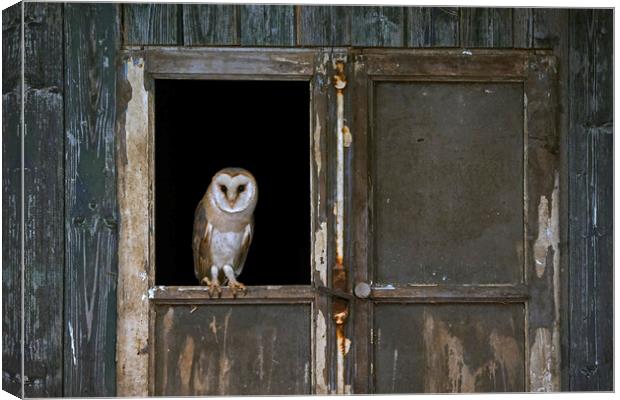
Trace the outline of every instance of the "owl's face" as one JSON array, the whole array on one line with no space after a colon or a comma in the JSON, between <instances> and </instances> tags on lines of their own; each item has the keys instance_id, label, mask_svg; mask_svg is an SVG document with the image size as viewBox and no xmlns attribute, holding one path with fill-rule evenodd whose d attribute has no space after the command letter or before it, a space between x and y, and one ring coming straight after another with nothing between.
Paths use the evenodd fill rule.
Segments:
<instances>
[{"instance_id":1,"label":"owl's face","mask_svg":"<svg viewBox=\"0 0 620 400\"><path fill-rule=\"evenodd\" d=\"M234 168L228 168L218 172L212 179L211 188L215 205L220 209L228 213L237 213L250 209L251 212L256 204L257 190L256 182L252 174L245 170Z\"/></svg>"}]
</instances>

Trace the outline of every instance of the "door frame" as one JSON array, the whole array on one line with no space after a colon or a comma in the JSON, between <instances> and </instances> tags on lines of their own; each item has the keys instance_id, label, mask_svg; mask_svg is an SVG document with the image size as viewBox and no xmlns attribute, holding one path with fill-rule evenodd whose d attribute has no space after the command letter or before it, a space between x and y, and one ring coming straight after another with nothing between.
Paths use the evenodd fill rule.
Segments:
<instances>
[{"instance_id":1,"label":"door frame","mask_svg":"<svg viewBox=\"0 0 620 400\"><path fill-rule=\"evenodd\" d=\"M352 85L354 147L351 195L353 199L348 228L353 236L348 245L352 260L357 298L354 303L354 393L374 393L374 383L372 331L373 317L371 300L381 303L439 303L504 302L523 303L525 308L525 391L560 391L560 281L559 138L557 126L556 59L550 51L532 50L408 50L364 49L355 52ZM466 287L416 285L380 287L373 284L373 235L372 231L373 195L371 161L373 100L372 95L375 81L498 82L521 82L524 89L524 202L524 249L523 282L513 285L481 285ZM542 237L538 230L539 223L547 227L550 236ZM541 295L552 301L552 306L534 300ZM549 253L551 265L547 265Z\"/></svg>"}]
</instances>

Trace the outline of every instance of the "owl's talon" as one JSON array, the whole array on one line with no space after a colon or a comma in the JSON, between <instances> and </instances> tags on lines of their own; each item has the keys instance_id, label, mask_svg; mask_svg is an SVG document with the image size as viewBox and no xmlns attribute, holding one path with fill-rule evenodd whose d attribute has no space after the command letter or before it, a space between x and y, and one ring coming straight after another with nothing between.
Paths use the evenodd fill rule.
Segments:
<instances>
[{"instance_id":1,"label":"owl's talon","mask_svg":"<svg viewBox=\"0 0 620 400\"><path fill-rule=\"evenodd\" d=\"M230 288L232 292L233 297L236 297L237 291L237 290L241 291L245 295L247 291L245 285L239 282L235 282L230 284Z\"/></svg>"},{"instance_id":2,"label":"owl's talon","mask_svg":"<svg viewBox=\"0 0 620 400\"><path fill-rule=\"evenodd\" d=\"M210 286L211 284L210 280L206 277L203 277L200 282L200 285L206 286Z\"/></svg>"},{"instance_id":3,"label":"owl's talon","mask_svg":"<svg viewBox=\"0 0 620 400\"><path fill-rule=\"evenodd\" d=\"M218 297L220 297L222 292L221 288L218 282L214 281L211 281L209 285L209 289L208 290L210 297L214 297L214 294L217 292Z\"/></svg>"}]
</instances>

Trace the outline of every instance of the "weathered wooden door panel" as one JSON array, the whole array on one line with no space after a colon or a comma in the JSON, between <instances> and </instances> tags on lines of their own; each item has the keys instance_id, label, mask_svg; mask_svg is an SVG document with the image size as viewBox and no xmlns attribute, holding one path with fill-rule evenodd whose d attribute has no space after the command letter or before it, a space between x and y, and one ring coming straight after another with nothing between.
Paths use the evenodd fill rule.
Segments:
<instances>
[{"instance_id":1,"label":"weathered wooden door panel","mask_svg":"<svg viewBox=\"0 0 620 400\"><path fill-rule=\"evenodd\" d=\"M228 304L220 305L210 304L197 306L187 305L161 305L156 308L155 333L155 395L174 396L238 395L266 395L311 394L311 308L309 304Z\"/></svg>"},{"instance_id":2,"label":"weathered wooden door panel","mask_svg":"<svg viewBox=\"0 0 620 400\"><path fill-rule=\"evenodd\" d=\"M356 56L354 71L354 152L355 178L352 190L357 195L350 219L355 241L367 244L354 246L356 294L360 299L355 302L355 391L384 393L542 391L559 390L559 313L557 143L555 124L555 60L548 55L514 51L399 51L362 50Z\"/></svg>"},{"instance_id":3,"label":"weathered wooden door panel","mask_svg":"<svg viewBox=\"0 0 620 400\"><path fill-rule=\"evenodd\" d=\"M191 49L152 48L141 51L127 51L122 58L120 96L127 104L121 104L119 162L121 205L121 241L127 245L119 246L119 292L118 349L118 394L122 396L178 395L242 395L326 394L335 388L331 364L336 347L331 307L331 272L327 267L334 258L329 227L331 191L328 185L328 164L332 163L327 154L328 118L335 110L335 103L327 99L333 92L328 74L333 70L331 55L318 49ZM298 218L310 218L312 233L308 231L312 251L309 285L262 286L249 284L245 295L235 298L228 287L224 287L220 297L214 299L201 286L161 286L156 284L156 246L162 246L155 239L156 164L155 113L157 79L208 80L234 81L262 80L306 82L310 88L309 111L309 131L292 129L291 134L306 136L311 144L306 156L310 166L310 215L289 217L291 224ZM296 268L295 262L288 260L284 264L276 262L263 268ZM193 268L181 263L173 268Z\"/></svg>"},{"instance_id":4,"label":"weathered wooden door panel","mask_svg":"<svg viewBox=\"0 0 620 400\"><path fill-rule=\"evenodd\" d=\"M374 90L374 131L373 136L374 198L375 282L439 284L517 283L522 281L523 258L523 85L518 83L424 82L376 82Z\"/></svg>"},{"instance_id":5,"label":"weathered wooden door panel","mask_svg":"<svg viewBox=\"0 0 620 400\"><path fill-rule=\"evenodd\" d=\"M524 344L524 310L522 304L497 305L492 304L429 305L417 304L380 304L375 307L374 314L375 392L382 393L492 392L525 391Z\"/></svg>"}]
</instances>

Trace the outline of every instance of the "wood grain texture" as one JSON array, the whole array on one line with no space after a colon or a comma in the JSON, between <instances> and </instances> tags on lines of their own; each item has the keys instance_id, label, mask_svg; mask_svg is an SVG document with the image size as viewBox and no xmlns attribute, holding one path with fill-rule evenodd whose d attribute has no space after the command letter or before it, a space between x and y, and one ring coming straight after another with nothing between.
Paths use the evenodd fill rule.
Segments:
<instances>
[{"instance_id":1,"label":"wood grain texture","mask_svg":"<svg viewBox=\"0 0 620 400\"><path fill-rule=\"evenodd\" d=\"M407 47L454 47L459 45L459 12L458 8L429 7L407 7L405 9L407 20L407 30L406 34L407 42Z\"/></svg>"},{"instance_id":2,"label":"wood grain texture","mask_svg":"<svg viewBox=\"0 0 620 400\"><path fill-rule=\"evenodd\" d=\"M25 3L25 114L25 144L24 155L25 177L24 187L25 199L25 293L24 300L25 338L24 357L25 395L31 397L62 397L63 305L64 256L64 182L63 171L64 157L63 76L62 3Z\"/></svg>"},{"instance_id":3,"label":"wood grain texture","mask_svg":"<svg viewBox=\"0 0 620 400\"><path fill-rule=\"evenodd\" d=\"M571 295L569 312L570 358L570 390L613 390L613 339L611 334L613 327L613 249L612 245L613 225L613 180L612 175L613 149L613 12L609 10L571 10L569 17L570 34L569 109L570 116L569 161L570 252L569 257L570 290Z\"/></svg>"},{"instance_id":4,"label":"wood grain texture","mask_svg":"<svg viewBox=\"0 0 620 400\"><path fill-rule=\"evenodd\" d=\"M461 46L466 47L484 47L495 48L512 47L513 43L512 30L513 23L512 18L512 9L506 8L461 8L460 26Z\"/></svg>"},{"instance_id":5,"label":"wood grain texture","mask_svg":"<svg viewBox=\"0 0 620 400\"><path fill-rule=\"evenodd\" d=\"M240 10L239 14L240 22L240 44L244 46L295 46L295 6L274 5L239 5Z\"/></svg>"},{"instance_id":6,"label":"wood grain texture","mask_svg":"<svg viewBox=\"0 0 620 400\"><path fill-rule=\"evenodd\" d=\"M238 6L234 5L210 5L184 4L182 9L183 25L183 42L185 46L206 45L234 45L239 43L237 28L238 16Z\"/></svg>"},{"instance_id":7,"label":"wood grain texture","mask_svg":"<svg viewBox=\"0 0 620 400\"><path fill-rule=\"evenodd\" d=\"M298 44L302 46L345 46L351 44L351 8L342 6L307 6L298 6L298 18L297 22L298 40Z\"/></svg>"},{"instance_id":8,"label":"wood grain texture","mask_svg":"<svg viewBox=\"0 0 620 400\"><path fill-rule=\"evenodd\" d=\"M186 305L166 305L157 307L155 325L155 395L175 396L190 395L255 395L310 394L312 390L310 382L312 365L311 358L310 305L265 304L242 305L210 305L198 306Z\"/></svg>"},{"instance_id":9,"label":"wood grain texture","mask_svg":"<svg viewBox=\"0 0 620 400\"><path fill-rule=\"evenodd\" d=\"M116 75L115 59L119 46L118 6L111 4L66 4L64 14L65 64L65 213L65 258L64 396L115 396L116 291L117 269L117 218L115 157Z\"/></svg>"},{"instance_id":10,"label":"wood grain texture","mask_svg":"<svg viewBox=\"0 0 620 400\"><path fill-rule=\"evenodd\" d=\"M181 5L173 4L123 4L123 21L124 45L169 45L180 44L181 38L179 34L178 15Z\"/></svg>"},{"instance_id":11,"label":"wood grain texture","mask_svg":"<svg viewBox=\"0 0 620 400\"><path fill-rule=\"evenodd\" d=\"M349 9L351 14L351 43L355 46L384 47L401 47L405 45L404 7L365 7L354 7Z\"/></svg>"},{"instance_id":12,"label":"wood grain texture","mask_svg":"<svg viewBox=\"0 0 620 400\"><path fill-rule=\"evenodd\" d=\"M23 396L21 379L22 373L21 316L22 300L21 281L22 277L21 224L22 197L21 190L22 161L21 156L21 92L22 88L21 71L21 29L22 17L21 2L2 11L2 84L2 109L3 113L2 128L2 280L2 389L18 397Z\"/></svg>"},{"instance_id":13,"label":"wood grain texture","mask_svg":"<svg viewBox=\"0 0 620 400\"><path fill-rule=\"evenodd\" d=\"M568 178L569 174L568 163L568 139L569 135L568 122L568 95L569 91L568 72L569 65L568 58L569 22L568 24L569 9L532 8L534 9L519 8L513 10L513 23L514 43L515 47L553 49L553 54L557 57L558 79L557 91L558 107L558 129L560 150L559 183L560 187L559 218L561 230L559 248L561 256L560 261L560 320L561 344L561 388L563 392L569 390L569 372L570 368L569 359L569 315L568 311L570 302L568 264L568 247L569 216L568 205L569 201Z\"/></svg>"}]
</instances>

